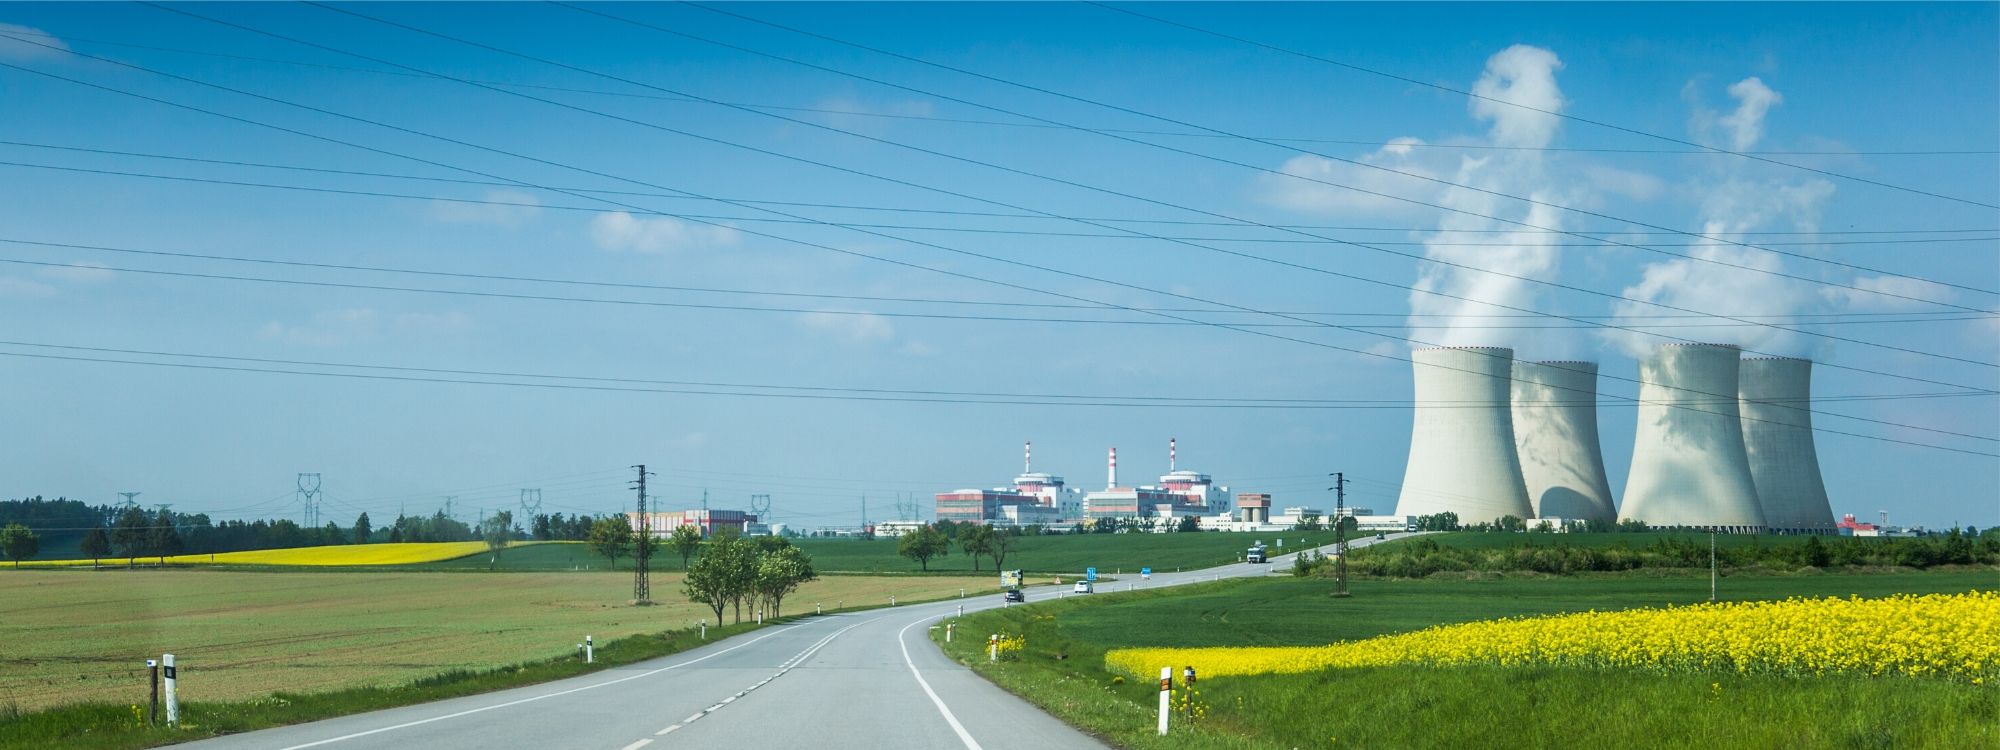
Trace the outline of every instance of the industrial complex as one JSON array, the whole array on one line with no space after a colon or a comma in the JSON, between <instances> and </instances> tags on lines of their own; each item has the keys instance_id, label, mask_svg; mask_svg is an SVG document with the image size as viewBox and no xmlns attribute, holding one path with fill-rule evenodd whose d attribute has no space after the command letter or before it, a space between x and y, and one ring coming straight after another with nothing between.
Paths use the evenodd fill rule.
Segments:
<instances>
[{"instance_id":1,"label":"industrial complex","mask_svg":"<svg viewBox=\"0 0 2000 750\"><path fill-rule=\"evenodd\" d=\"M1734 345L1691 343L1658 346L1639 363L1640 385L1631 464L1622 498L1614 498L1605 467L1597 423L1598 363L1583 361L1517 361L1512 349L1496 347L1436 347L1411 352L1415 399L1409 456L1394 515L1376 516L1366 509L1347 510L1365 531L1410 528L1418 517L1450 513L1467 525L1509 517L1553 523L1636 521L1655 527L1699 528L1730 532L1838 533L1817 461L1811 423L1810 360L1778 357L1744 357ZM1275 513L1271 494L1232 493L1206 473L1178 468L1177 441L1170 437L1166 472L1153 484L1120 483L1117 448L1108 449L1104 489L1087 491L1067 486L1062 477L1032 471L1032 452L1024 450L1023 472L1007 487L955 490L936 494L937 520L1007 526L1069 527L1104 520L1131 521L1156 530L1184 527L1187 517L1200 529L1267 531L1332 517L1313 507L1294 505Z\"/></svg>"}]
</instances>

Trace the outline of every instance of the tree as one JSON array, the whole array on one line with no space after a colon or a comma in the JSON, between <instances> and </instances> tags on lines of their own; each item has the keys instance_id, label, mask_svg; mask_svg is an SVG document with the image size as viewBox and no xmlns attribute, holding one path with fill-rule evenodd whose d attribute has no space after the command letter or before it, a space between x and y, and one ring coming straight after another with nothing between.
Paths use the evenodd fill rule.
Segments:
<instances>
[{"instance_id":1,"label":"tree","mask_svg":"<svg viewBox=\"0 0 2000 750\"><path fill-rule=\"evenodd\" d=\"M586 541L593 551L609 560L612 567L615 571L617 558L625 553L631 544L633 533L626 516L622 515L611 515L598 520L592 525Z\"/></svg>"},{"instance_id":2,"label":"tree","mask_svg":"<svg viewBox=\"0 0 2000 750\"><path fill-rule=\"evenodd\" d=\"M93 557L93 569L97 567L99 560L111 552L111 543L109 535L102 526L95 526L83 538L81 542L81 553Z\"/></svg>"},{"instance_id":3,"label":"tree","mask_svg":"<svg viewBox=\"0 0 2000 750\"><path fill-rule=\"evenodd\" d=\"M972 558L975 573L979 570L979 557L990 553L994 534L993 529L989 526L981 524L965 524L960 527L958 540L962 550Z\"/></svg>"},{"instance_id":4,"label":"tree","mask_svg":"<svg viewBox=\"0 0 2000 750\"><path fill-rule=\"evenodd\" d=\"M515 532L511 511L499 511L481 523L481 537L493 554L489 567L497 567L497 552L508 546Z\"/></svg>"},{"instance_id":5,"label":"tree","mask_svg":"<svg viewBox=\"0 0 2000 750\"><path fill-rule=\"evenodd\" d=\"M10 523L4 529L0 529L0 552L13 561L17 569L21 560L34 557L39 552L39 537L28 527L19 523Z\"/></svg>"},{"instance_id":6,"label":"tree","mask_svg":"<svg viewBox=\"0 0 2000 750\"><path fill-rule=\"evenodd\" d=\"M355 544L367 544L374 531L368 515L364 510L356 519L353 530L353 540Z\"/></svg>"},{"instance_id":7,"label":"tree","mask_svg":"<svg viewBox=\"0 0 2000 750\"><path fill-rule=\"evenodd\" d=\"M704 538L699 527L691 524L684 524L675 529L668 541L668 545L683 559L683 571L689 568L691 558L700 548Z\"/></svg>"},{"instance_id":8,"label":"tree","mask_svg":"<svg viewBox=\"0 0 2000 750\"><path fill-rule=\"evenodd\" d=\"M782 599L794 591L802 584L817 578L810 559L803 549L788 545L759 556L754 583L755 592L762 599L770 603L773 617L781 614Z\"/></svg>"},{"instance_id":9,"label":"tree","mask_svg":"<svg viewBox=\"0 0 2000 750\"><path fill-rule=\"evenodd\" d=\"M119 555L128 557L128 567L132 566L136 558L147 551L149 539L147 532L148 521L144 512L136 507L127 507L119 516L113 528L110 541L116 545Z\"/></svg>"},{"instance_id":10,"label":"tree","mask_svg":"<svg viewBox=\"0 0 2000 750\"><path fill-rule=\"evenodd\" d=\"M1301 515L1294 525L1293 530L1302 531L1318 531L1322 529L1320 521L1321 515L1317 513L1306 513Z\"/></svg>"},{"instance_id":11,"label":"tree","mask_svg":"<svg viewBox=\"0 0 2000 750\"><path fill-rule=\"evenodd\" d=\"M960 524L954 521L941 519L932 524L933 528L948 540L956 539Z\"/></svg>"},{"instance_id":12,"label":"tree","mask_svg":"<svg viewBox=\"0 0 2000 750\"><path fill-rule=\"evenodd\" d=\"M1199 521L1197 517L1193 516L1183 516L1178 523L1177 531L1184 532L1195 532L1200 530Z\"/></svg>"},{"instance_id":13,"label":"tree","mask_svg":"<svg viewBox=\"0 0 2000 750\"><path fill-rule=\"evenodd\" d=\"M755 580L757 568L752 545L739 539L721 538L708 543L691 565L684 578L683 593L689 600L702 604L713 612L718 626L722 625L722 613L733 603L737 605L737 622L741 622L740 601L749 592Z\"/></svg>"},{"instance_id":14,"label":"tree","mask_svg":"<svg viewBox=\"0 0 2000 750\"><path fill-rule=\"evenodd\" d=\"M148 531L148 545L150 553L158 556L160 564L164 566L164 557L180 554L183 548L183 541L179 534L170 511L162 508L154 518L152 526Z\"/></svg>"},{"instance_id":15,"label":"tree","mask_svg":"<svg viewBox=\"0 0 2000 750\"><path fill-rule=\"evenodd\" d=\"M554 521L549 514L537 514L531 519L530 528L530 533L533 539L539 541L546 541L553 538L552 533L553 523L560 523L560 514L556 514Z\"/></svg>"},{"instance_id":16,"label":"tree","mask_svg":"<svg viewBox=\"0 0 2000 750\"><path fill-rule=\"evenodd\" d=\"M902 535L898 543L898 555L919 562L924 571L928 571L928 560L948 555L952 541L936 528L927 526L911 530Z\"/></svg>"},{"instance_id":17,"label":"tree","mask_svg":"<svg viewBox=\"0 0 2000 750\"><path fill-rule=\"evenodd\" d=\"M1001 570L1006 558L1017 546L1019 536L1014 529L1001 529L994 532L991 537L987 548L987 552L995 562L996 570Z\"/></svg>"}]
</instances>

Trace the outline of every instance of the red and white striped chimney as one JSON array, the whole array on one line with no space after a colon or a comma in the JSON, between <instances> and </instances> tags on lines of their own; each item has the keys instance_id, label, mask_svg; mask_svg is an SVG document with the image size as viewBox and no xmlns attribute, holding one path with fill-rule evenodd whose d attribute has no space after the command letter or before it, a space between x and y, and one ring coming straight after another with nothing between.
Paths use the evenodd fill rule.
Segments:
<instances>
[{"instance_id":1,"label":"red and white striped chimney","mask_svg":"<svg viewBox=\"0 0 2000 750\"><path fill-rule=\"evenodd\" d=\"M1170 465L1169 463L1170 472L1174 470L1176 466L1177 442L1176 438L1170 437Z\"/></svg>"},{"instance_id":2,"label":"red and white striped chimney","mask_svg":"<svg viewBox=\"0 0 2000 750\"><path fill-rule=\"evenodd\" d=\"M1031 441L1024 441L1024 474L1029 473L1031 464Z\"/></svg>"},{"instance_id":3,"label":"red and white striped chimney","mask_svg":"<svg viewBox=\"0 0 2000 750\"><path fill-rule=\"evenodd\" d=\"M1107 481L1107 489L1112 489L1117 487L1117 463L1116 448L1112 447L1109 451L1108 476Z\"/></svg>"}]
</instances>

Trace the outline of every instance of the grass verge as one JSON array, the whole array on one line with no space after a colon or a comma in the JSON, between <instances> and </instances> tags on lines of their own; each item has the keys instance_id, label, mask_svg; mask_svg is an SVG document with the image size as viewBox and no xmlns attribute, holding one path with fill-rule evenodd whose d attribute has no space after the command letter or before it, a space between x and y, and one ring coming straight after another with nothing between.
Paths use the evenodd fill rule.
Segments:
<instances>
[{"instance_id":1,"label":"grass verge","mask_svg":"<svg viewBox=\"0 0 2000 750\"><path fill-rule=\"evenodd\" d=\"M1547 612L1611 609L1706 597L1706 578L1677 581L1650 577L1477 581L1357 581L1353 599L1329 599L1324 581L1280 579L1204 584L1182 588L1083 597L980 613L960 621L959 633L971 636L942 646L950 657L1065 721L1126 748L1430 747L1672 747L1705 744L1735 747L1975 747L2000 745L2000 688L1901 678L1670 674L1551 668L1382 668L1200 680L1206 718L1191 730L1178 719L1168 738L1154 735L1157 684L1112 674L1102 664L1106 649L1131 646L1221 646L1242 643L1326 643L1443 623ZM1978 572L1737 579L1733 598L1951 591L1994 587L1992 570ZM988 664L981 633L1026 636L1018 657Z\"/></svg>"}]
</instances>

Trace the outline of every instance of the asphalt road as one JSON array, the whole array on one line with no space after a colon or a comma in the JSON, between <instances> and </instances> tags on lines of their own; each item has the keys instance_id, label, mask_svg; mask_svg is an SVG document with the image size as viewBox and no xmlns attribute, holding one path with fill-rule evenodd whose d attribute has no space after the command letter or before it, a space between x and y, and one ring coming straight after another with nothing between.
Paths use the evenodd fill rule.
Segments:
<instances>
[{"instance_id":1,"label":"asphalt road","mask_svg":"<svg viewBox=\"0 0 2000 750\"><path fill-rule=\"evenodd\" d=\"M742 746L777 747L1004 750L1010 748L1101 748L1106 746L998 688L947 658L928 640L926 631L961 606L968 612L1004 605L998 594L820 617L738 636L680 654L550 683L207 740L186 745L204 750L328 748L334 750L381 748L582 748L608 750ZM1149 581L1132 574L1100 585L1096 596L1114 595L1127 587L1152 588L1219 579L1283 573L1292 562L1289 553L1266 564L1236 564L1188 572L1154 574ZM1029 588L1029 604L1067 594L1052 585ZM1357 548L1374 542L1373 536L1351 543Z\"/></svg>"}]
</instances>

